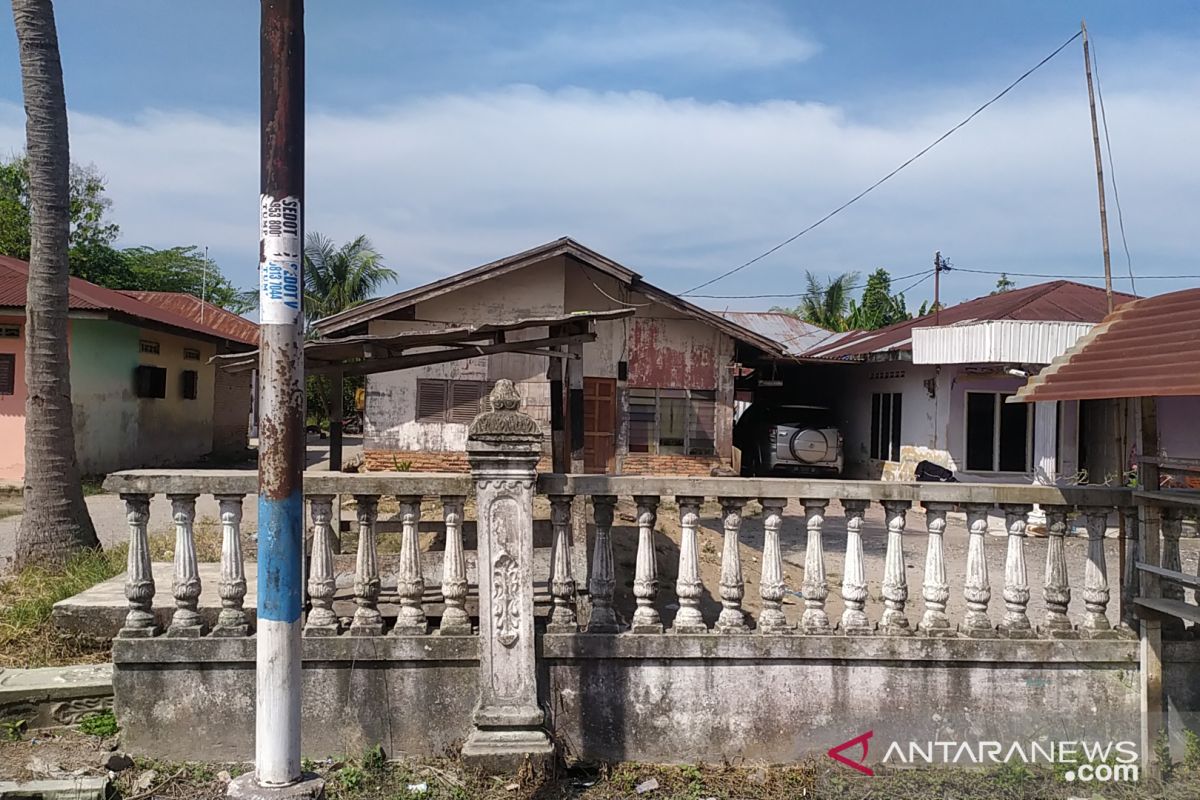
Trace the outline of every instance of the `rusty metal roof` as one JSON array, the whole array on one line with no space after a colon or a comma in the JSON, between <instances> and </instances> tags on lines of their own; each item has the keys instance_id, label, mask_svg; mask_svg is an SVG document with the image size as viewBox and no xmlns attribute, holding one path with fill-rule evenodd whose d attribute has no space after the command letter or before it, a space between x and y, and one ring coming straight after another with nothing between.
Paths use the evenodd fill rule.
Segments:
<instances>
[{"instance_id":1,"label":"rusty metal roof","mask_svg":"<svg viewBox=\"0 0 1200 800\"><path fill-rule=\"evenodd\" d=\"M127 293L105 288L76 277L70 277L68 289L68 306L69 310L105 312L133 319L138 322L170 327L207 337L246 343L243 337L246 329L240 327L238 336L232 334L230 323L216 323L207 319L202 323L172 308L173 303L159 304L142 300ZM0 256L0 308L24 308L27 301L28 263L17 259ZM220 311L206 302L206 307ZM249 325L256 327L253 322L245 321ZM149 293L170 295L174 293ZM250 343L256 343L256 337Z\"/></svg>"},{"instance_id":2,"label":"rusty metal roof","mask_svg":"<svg viewBox=\"0 0 1200 800\"><path fill-rule=\"evenodd\" d=\"M1200 291L1199 287L1129 302L1117 309L1017 392L1014 400L1018 402L1163 396L1200 396Z\"/></svg>"},{"instance_id":3,"label":"rusty metal roof","mask_svg":"<svg viewBox=\"0 0 1200 800\"><path fill-rule=\"evenodd\" d=\"M821 343L802 354L807 357L859 360L871 354L911 350L913 328L988 320L1071 321L1097 323L1107 314L1107 298L1103 289L1065 280L1057 280L970 300L941 310L937 317L933 314L898 323L880 330L851 332L838 340ZM1136 299L1131 295L1114 292L1114 305L1120 305Z\"/></svg>"},{"instance_id":4,"label":"rusty metal roof","mask_svg":"<svg viewBox=\"0 0 1200 800\"><path fill-rule=\"evenodd\" d=\"M121 290L121 293L186 318L197 324L222 332L227 339L253 346L258 344L259 328L257 324L245 318L186 293Z\"/></svg>"},{"instance_id":5,"label":"rusty metal roof","mask_svg":"<svg viewBox=\"0 0 1200 800\"><path fill-rule=\"evenodd\" d=\"M533 248L447 277L412 289L367 302L317 321L313 325L319 335L327 338L363 330L372 319L382 318L423 301L486 280L498 277L560 255L569 257L619 281L653 301L712 326L734 339L776 356L783 354L776 341L730 321L715 313L644 281L639 274L569 237L563 237Z\"/></svg>"},{"instance_id":6,"label":"rusty metal roof","mask_svg":"<svg viewBox=\"0 0 1200 800\"><path fill-rule=\"evenodd\" d=\"M830 339L834 333L819 326L806 322L787 312L757 312L725 311L720 313L722 317L742 327L755 332L778 343L787 355L799 355Z\"/></svg>"}]
</instances>

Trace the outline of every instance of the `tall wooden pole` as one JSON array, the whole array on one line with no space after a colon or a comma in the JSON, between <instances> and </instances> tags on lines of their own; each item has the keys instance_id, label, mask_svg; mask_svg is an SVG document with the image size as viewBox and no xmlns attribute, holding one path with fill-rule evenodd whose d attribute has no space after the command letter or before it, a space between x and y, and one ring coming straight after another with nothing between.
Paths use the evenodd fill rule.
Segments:
<instances>
[{"instance_id":1,"label":"tall wooden pole","mask_svg":"<svg viewBox=\"0 0 1200 800\"><path fill-rule=\"evenodd\" d=\"M1114 308L1110 252L1106 208L1106 197L1103 174L1101 149L1098 128L1088 35L1085 21L1081 21L1083 50L1087 83L1099 199L1100 225L1101 229L1107 302L1107 309L1110 314Z\"/></svg>"}]
</instances>

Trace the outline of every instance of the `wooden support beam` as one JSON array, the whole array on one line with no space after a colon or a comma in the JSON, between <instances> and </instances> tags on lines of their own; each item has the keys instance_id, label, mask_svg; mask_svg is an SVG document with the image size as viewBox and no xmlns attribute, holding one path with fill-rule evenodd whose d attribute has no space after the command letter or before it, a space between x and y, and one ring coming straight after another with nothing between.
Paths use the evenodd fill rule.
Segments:
<instances>
[{"instance_id":1,"label":"wooden support beam","mask_svg":"<svg viewBox=\"0 0 1200 800\"><path fill-rule=\"evenodd\" d=\"M593 332L560 337L485 345L475 345L467 347L387 358L369 359L365 361L342 365L313 367L310 372L321 374L340 369L347 375L359 375L393 371L456 361L480 356L575 343L581 347L583 342L594 341L596 336Z\"/></svg>"},{"instance_id":2,"label":"wooden support beam","mask_svg":"<svg viewBox=\"0 0 1200 800\"><path fill-rule=\"evenodd\" d=\"M344 415L343 401L344 383L344 374L340 371L330 374L330 427L329 470L333 472L340 472L343 465L343 427L342 423Z\"/></svg>"}]
</instances>

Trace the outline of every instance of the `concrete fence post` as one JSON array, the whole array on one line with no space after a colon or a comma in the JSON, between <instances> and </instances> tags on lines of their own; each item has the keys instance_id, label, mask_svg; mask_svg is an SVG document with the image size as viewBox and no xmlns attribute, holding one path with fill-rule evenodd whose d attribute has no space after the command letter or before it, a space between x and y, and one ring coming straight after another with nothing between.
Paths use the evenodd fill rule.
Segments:
<instances>
[{"instance_id":1,"label":"concrete fence post","mask_svg":"<svg viewBox=\"0 0 1200 800\"><path fill-rule=\"evenodd\" d=\"M463 761L487 772L511 772L529 760L536 770L545 766L554 750L543 727L544 717L537 698L533 589L533 495L542 436L538 423L519 409L521 401L511 381L499 380L488 399L491 410L477 416L469 428L467 454L475 483L477 507L480 663L479 699L474 712L473 728L462 750Z\"/></svg>"}]
</instances>

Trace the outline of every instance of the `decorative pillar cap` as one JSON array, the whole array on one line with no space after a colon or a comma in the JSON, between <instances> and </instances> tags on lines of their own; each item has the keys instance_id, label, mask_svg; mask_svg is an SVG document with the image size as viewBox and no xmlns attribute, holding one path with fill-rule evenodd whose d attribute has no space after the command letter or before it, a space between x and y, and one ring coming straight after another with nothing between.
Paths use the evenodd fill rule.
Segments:
<instances>
[{"instance_id":1,"label":"decorative pillar cap","mask_svg":"<svg viewBox=\"0 0 1200 800\"><path fill-rule=\"evenodd\" d=\"M521 398L511 380L503 379L497 381L492 392L488 395L488 403L491 409L476 416L468 428L468 442L531 444L540 443L544 435L537 421L520 410Z\"/></svg>"}]
</instances>

